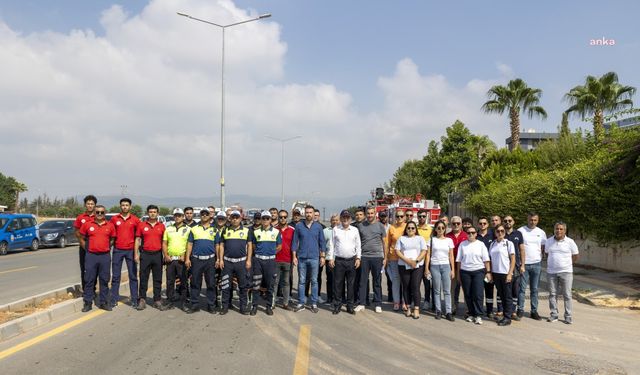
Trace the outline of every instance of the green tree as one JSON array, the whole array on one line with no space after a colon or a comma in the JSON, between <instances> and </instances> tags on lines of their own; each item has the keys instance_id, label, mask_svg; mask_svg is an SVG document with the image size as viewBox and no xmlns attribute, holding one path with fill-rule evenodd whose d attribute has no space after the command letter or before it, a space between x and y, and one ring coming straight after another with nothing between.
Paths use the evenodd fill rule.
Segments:
<instances>
[{"instance_id":1,"label":"green tree","mask_svg":"<svg viewBox=\"0 0 640 375\"><path fill-rule=\"evenodd\" d=\"M168 215L172 212L171 211L168 207L160 206L159 209L159 215L164 216Z\"/></svg>"},{"instance_id":2,"label":"green tree","mask_svg":"<svg viewBox=\"0 0 640 375\"><path fill-rule=\"evenodd\" d=\"M137 216L140 217L143 215L143 209L140 205L136 204L131 207L131 213L132 213Z\"/></svg>"},{"instance_id":3,"label":"green tree","mask_svg":"<svg viewBox=\"0 0 640 375\"><path fill-rule=\"evenodd\" d=\"M506 110L509 114L510 122L511 142L510 149L514 150L519 147L520 127L520 113L526 113L530 119L537 115L543 119L547 119L547 114L543 107L539 106L539 101L542 94L542 90L528 87L522 79L518 78L510 81L507 86L497 85L492 87L487 93L489 100L481 106L485 113L497 113L502 115Z\"/></svg>"},{"instance_id":4,"label":"green tree","mask_svg":"<svg viewBox=\"0 0 640 375\"><path fill-rule=\"evenodd\" d=\"M115 205L111 207L108 210L109 213L119 213L120 211L120 207L119 205Z\"/></svg>"},{"instance_id":5,"label":"green tree","mask_svg":"<svg viewBox=\"0 0 640 375\"><path fill-rule=\"evenodd\" d=\"M559 136L562 138L566 137L570 135L570 131L568 119L568 113L563 111L561 123L559 129Z\"/></svg>"},{"instance_id":6,"label":"green tree","mask_svg":"<svg viewBox=\"0 0 640 375\"><path fill-rule=\"evenodd\" d=\"M618 75L614 72L609 72L598 78L591 76L587 76L584 85L579 85L572 88L565 96L565 100L571 105L565 112L578 114L583 121L589 115L593 115L593 132L596 142L601 142L604 137L604 120L605 112L611 112L633 106L632 97L635 93L636 87L621 85L618 81Z\"/></svg>"},{"instance_id":7,"label":"green tree","mask_svg":"<svg viewBox=\"0 0 640 375\"><path fill-rule=\"evenodd\" d=\"M20 203L19 194L28 190L26 185L18 181L14 177L6 176L0 172L0 204L7 206L9 210L17 210L19 201Z\"/></svg>"}]
</instances>

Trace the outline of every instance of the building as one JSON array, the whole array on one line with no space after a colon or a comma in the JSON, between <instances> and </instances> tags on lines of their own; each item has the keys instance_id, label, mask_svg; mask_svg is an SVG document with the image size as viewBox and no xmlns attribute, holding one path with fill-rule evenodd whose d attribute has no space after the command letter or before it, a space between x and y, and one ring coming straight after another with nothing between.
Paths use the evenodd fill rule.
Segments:
<instances>
[{"instance_id":1,"label":"building","mask_svg":"<svg viewBox=\"0 0 640 375\"><path fill-rule=\"evenodd\" d=\"M520 139L519 143L521 149L527 151L535 149L539 143L546 140L550 140L559 138L559 133L536 132L535 129L527 129L527 132L520 132ZM511 137L508 137L505 142L507 146L511 151Z\"/></svg>"},{"instance_id":2,"label":"building","mask_svg":"<svg viewBox=\"0 0 640 375\"><path fill-rule=\"evenodd\" d=\"M625 119L613 121L608 122L604 124L604 128L608 131L611 127L613 125L614 125L621 129L629 128L633 127L638 126L640 125L640 116L633 116L635 117L630 117Z\"/></svg>"}]
</instances>

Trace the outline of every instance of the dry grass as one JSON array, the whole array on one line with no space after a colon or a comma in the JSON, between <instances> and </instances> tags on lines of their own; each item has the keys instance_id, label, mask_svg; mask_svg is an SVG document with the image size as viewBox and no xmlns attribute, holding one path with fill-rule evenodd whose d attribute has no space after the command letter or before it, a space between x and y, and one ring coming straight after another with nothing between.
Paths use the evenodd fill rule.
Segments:
<instances>
[{"instance_id":1,"label":"dry grass","mask_svg":"<svg viewBox=\"0 0 640 375\"><path fill-rule=\"evenodd\" d=\"M599 306L607 307L624 308L636 309L640 309L640 299L636 298L626 297L628 298L606 298L590 299Z\"/></svg>"},{"instance_id":2,"label":"dry grass","mask_svg":"<svg viewBox=\"0 0 640 375\"><path fill-rule=\"evenodd\" d=\"M0 324L31 314L36 312L45 310L53 305L77 297L72 293L67 293L67 295L60 297L49 298L42 301L36 305L28 306L22 309L14 311L0 311Z\"/></svg>"}]
</instances>

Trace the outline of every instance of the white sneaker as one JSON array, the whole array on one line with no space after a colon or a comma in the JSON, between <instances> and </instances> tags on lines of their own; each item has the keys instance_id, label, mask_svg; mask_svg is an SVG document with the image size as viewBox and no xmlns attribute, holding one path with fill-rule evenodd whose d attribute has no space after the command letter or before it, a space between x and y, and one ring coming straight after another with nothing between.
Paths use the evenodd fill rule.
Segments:
<instances>
[{"instance_id":1,"label":"white sneaker","mask_svg":"<svg viewBox=\"0 0 640 375\"><path fill-rule=\"evenodd\" d=\"M472 322L474 321L473 317L469 316L465 319L467 322Z\"/></svg>"},{"instance_id":2,"label":"white sneaker","mask_svg":"<svg viewBox=\"0 0 640 375\"><path fill-rule=\"evenodd\" d=\"M365 310L365 306L363 305L358 305L354 310L354 311L359 312Z\"/></svg>"},{"instance_id":3,"label":"white sneaker","mask_svg":"<svg viewBox=\"0 0 640 375\"><path fill-rule=\"evenodd\" d=\"M382 313L382 308L380 306L376 306L375 308L375 312L378 313Z\"/></svg>"},{"instance_id":4,"label":"white sneaker","mask_svg":"<svg viewBox=\"0 0 640 375\"><path fill-rule=\"evenodd\" d=\"M478 317L475 318L474 323L478 325L482 325L482 318L478 316Z\"/></svg>"}]
</instances>

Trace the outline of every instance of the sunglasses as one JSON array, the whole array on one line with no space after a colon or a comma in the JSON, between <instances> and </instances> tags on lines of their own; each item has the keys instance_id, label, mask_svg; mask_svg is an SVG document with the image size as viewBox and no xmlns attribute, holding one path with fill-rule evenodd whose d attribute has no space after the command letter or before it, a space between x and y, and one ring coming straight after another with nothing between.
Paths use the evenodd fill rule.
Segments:
<instances>
[{"instance_id":1,"label":"sunglasses","mask_svg":"<svg viewBox=\"0 0 640 375\"><path fill-rule=\"evenodd\" d=\"M427 215L418 215L419 218L427 218Z\"/></svg>"},{"instance_id":2,"label":"sunglasses","mask_svg":"<svg viewBox=\"0 0 640 375\"><path fill-rule=\"evenodd\" d=\"M406 230L417 230L417 228L411 227L407 227Z\"/></svg>"},{"instance_id":3,"label":"sunglasses","mask_svg":"<svg viewBox=\"0 0 640 375\"><path fill-rule=\"evenodd\" d=\"M199 215L204 216L210 216L210 213L202 213Z\"/></svg>"},{"instance_id":4,"label":"sunglasses","mask_svg":"<svg viewBox=\"0 0 640 375\"><path fill-rule=\"evenodd\" d=\"M502 229L498 229L500 230L496 230L496 233L503 233L506 231Z\"/></svg>"},{"instance_id":5,"label":"sunglasses","mask_svg":"<svg viewBox=\"0 0 640 375\"><path fill-rule=\"evenodd\" d=\"M463 223L459 222L453 222L450 224L455 225L460 225Z\"/></svg>"},{"instance_id":6,"label":"sunglasses","mask_svg":"<svg viewBox=\"0 0 640 375\"><path fill-rule=\"evenodd\" d=\"M466 233L469 235L474 235L478 233L475 231L470 231Z\"/></svg>"},{"instance_id":7,"label":"sunglasses","mask_svg":"<svg viewBox=\"0 0 640 375\"><path fill-rule=\"evenodd\" d=\"M404 215L396 215L396 218L403 218L406 216Z\"/></svg>"},{"instance_id":8,"label":"sunglasses","mask_svg":"<svg viewBox=\"0 0 640 375\"><path fill-rule=\"evenodd\" d=\"M510 219L508 219L503 221L507 222L514 222L514 220Z\"/></svg>"},{"instance_id":9,"label":"sunglasses","mask_svg":"<svg viewBox=\"0 0 640 375\"><path fill-rule=\"evenodd\" d=\"M287 216L279 216L280 219L286 219L289 217Z\"/></svg>"},{"instance_id":10,"label":"sunglasses","mask_svg":"<svg viewBox=\"0 0 640 375\"><path fill-rule=\"evenodd\" d=\"M105 214L106 211L95 211L96 216L97 215L101 215Z\"/></svg>"}]
</instances>

